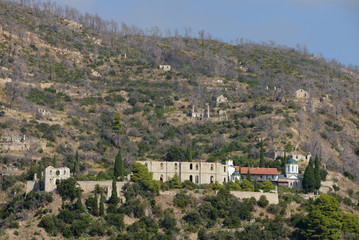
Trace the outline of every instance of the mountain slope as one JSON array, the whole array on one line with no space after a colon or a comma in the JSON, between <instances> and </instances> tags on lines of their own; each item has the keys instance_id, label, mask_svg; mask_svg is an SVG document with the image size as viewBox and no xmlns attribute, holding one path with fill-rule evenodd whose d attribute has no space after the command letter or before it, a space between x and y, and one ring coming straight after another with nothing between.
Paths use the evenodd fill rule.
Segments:
<instances>
[{"instance_id":1,"label":"mountain slope","mask_svg":"<svg viewBox=\"0 0 359 240\"><path fill-rule=\"evenodd\" d=\"M129 168L135 159L166 159L166 155L171 146L181 146L180 152L191 147L194 160L223 160L228 153L239 151L251 160L242 164L256 164L259 156L259 138L263 138L266 151L280 150L292 144L298 152L319 155L329 169L350 172L358 180L359 161L357 157L359 137L358 84L359 74L333 61L329 62L305 52L279 46L245 42L233 45L207 39L188 38L180 36L163 38L155 28L144 35L142 30L124 25L120 29L112 22L103 21L93 16L82 16L74 10L60 8L54 5L46 5L27 7L18 4L1 2L0 51L1 65L0 73L2 88L1 100L4 114L1 118L2 138L18 138L25 134L29 147L25 150L11 143L10 151L5 139L2 154L4 163L10 162L22 170L28 169L30 163L19 159L43 159L44 165L49 164L55 154L58 161L73 168L74 152L79 151L82 161L82 170L84 175L107 170L120 146ZM208 103L213 117L208 122L191 119L192 107L205 109ZM116 112L121 113L125 135L119 136L112 132L112 120ZM296 98L294 92L301 88L308 92L310 98ZM170 64L173 69L169 72L159 71L158 64ZM217 104L215 98L223 94L230 102ZM219 110L226 111L227 119L219 115ZM230 143L239 143L234 148Z\"/></svg>"}]
</instances>

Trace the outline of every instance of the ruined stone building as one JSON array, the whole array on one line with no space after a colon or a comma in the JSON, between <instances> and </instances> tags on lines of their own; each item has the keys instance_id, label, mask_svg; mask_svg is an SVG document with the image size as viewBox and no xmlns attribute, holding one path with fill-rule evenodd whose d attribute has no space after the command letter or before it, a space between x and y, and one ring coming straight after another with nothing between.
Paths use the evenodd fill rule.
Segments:
<instances>
[{"instance_id":1,"label":"ruined stone building","mask_svg":"<svg viewBox=\"0 0 359 240\"><path fill-rule=\"evenodd\" d=\"M228 99L222 95L218 96L216 99L216 103L218 104L223 103L227 103L228 101Z\"/></svg>"},{"instance_id":2,"label":"ruined stone building","mask_svg":"<svg viewBox=\"0 0 359 240\"><path fill-rule=\"evenodd\" d=\"M71 174L70 169L66 167L62 167L56 168L49 166L44 170L43 175L43 181L38 180L36 174L35 175L33 181L27 181L26 186L26 193L31 191L42 190L49 192L55 191L57 188L57 182L63 180L70 178ZM107 180L101 181L77 181L78 186L82 189L84 194L90 193L95 190L96 185L98 185L104 189L104 193L107 200L111 196L112 192L112 180ZM128 181L124 181L122 182L117 182L116 184L118 196L123 199L122 188Z\"/></svg>"},{"instance_id":3,"label":"ruined stone building","mask_svg":"<svg viewBox=\"0 0 359 240\"><path fill-rule=\"evenodd\" d=\"M44 172L44 190L48 192L53 191L55 188L56 190L56 181L59 181L64 180L70 178L70 169L67 167L55 168L51 166L50 166L46 168Z\"/></svg>"},{"instance_id":4,"label":"ruined stone building","mask_svg":"<svg viewBox=\"0 0 359 240\"><path fill-rule=\"evenodd\" d=\"M51 112L47 110L42 108L38 108L37 111L37 115L40 116L46 117L51 116Z\"/></svg>"},{"instance_id":5,"label":"ruined stone building","mask_svg":"<svg viewBox=\"0 0 359 240\"><path fill-rule=\"evenodd\" d=\"M220 163L200 162L178 162L156 161L139 161L139 163L146 165L149 171L153 173L153 180L159 180L165 182L170 181L174 177L175 173L177 173L181 181L188 180L196 184L208 184L213 183L216 181L221 184L226 183L228 178L228 169L226 165Z\"/></svg>"},{"instance_id":6,"label":"ruined stone building","mask_svg":"<svg viewBox=\"0 0 359 240\"><path fill-rule=\"evenodd\" d=\"M310 97L309 93L306 91L302 89L298 89L295 93L295 97L298 99L306 99Z\"/></svg>"},{"instance_id":7,"label":"ruined stone building","mask_svg":"<svg viewBox=\"0 0 359 240\"><path fill-rule=\"evenodd\" d=\"M209 119L210 117L210 111L209 104L207 104L207 109L195 108L195 106L192 106L192 111L191 115L193 119L194 118L200 120Z\"/></svg>"},{"instance_id":8,"label":"ruined stone building","mask_svg":"<svg viewBox=\"0 0 359 240\"><path fill-rule=\"evenodd\" d=\"M290 156L297 161L302 161L309 162L309 161L312 157L311 153L309 151L308 153L304 155L298 152L295 152L295 151L287 153L283 151L274 151L272 152L268 152L263 155L268 158L276 159L279 157Z\"/></svg>"},{"instance_id":9,"label":"ruined stone building","mask_svg":"<svg viewBox=\"0 0 359 240\"><path fill-rule=\"evenodd\" d=\"M163 71L170 71L171 69L171 65L159 65L159 69Z\"/></svg>"}]
</instances>

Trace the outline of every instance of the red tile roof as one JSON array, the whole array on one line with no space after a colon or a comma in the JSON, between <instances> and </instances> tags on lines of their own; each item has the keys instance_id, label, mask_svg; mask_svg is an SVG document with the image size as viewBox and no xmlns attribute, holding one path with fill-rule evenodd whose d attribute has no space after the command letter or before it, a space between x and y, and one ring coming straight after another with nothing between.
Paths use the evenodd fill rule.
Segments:
<instances>
[{"instance_id":1,"label":"red tile roof","mask_svg":"<svg viewBox=\"0 0 359 240\"><path fill-rule=\"evenodd\" d=\"M275 168L250 168L249 170L251 175L278 175L279 173L277 169ZM240 173L242 174L246 174L248 173L248 169L247 167L244 167L240 168ZM237 172L237 167L238 167L239 170L239 166L236 166L235 167Z\"/></svg>"},{"instance_id":2,"label":"red tile roof","mask_svg":"<svg viewBox=\"0 0 359 240\"><path fill-rule=\"evenodd\" d=\"M235 167L235 171L239 172L240 171L240 167L238 166L233 166Z\"/></svg>"}]
</instances>

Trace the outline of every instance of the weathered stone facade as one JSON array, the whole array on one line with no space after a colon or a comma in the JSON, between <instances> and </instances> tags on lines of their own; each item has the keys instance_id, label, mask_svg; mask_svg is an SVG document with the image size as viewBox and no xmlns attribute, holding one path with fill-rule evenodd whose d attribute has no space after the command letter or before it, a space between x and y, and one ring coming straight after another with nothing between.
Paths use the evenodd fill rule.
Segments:
<instances>
[{"instance_id":1,"label":"weathered stone facade","mask_svg":"<svg viewBox=\"0 0 359 240\"><path fill-rule=\"evenodd\" d=\"M139 163L146 165L149 171L153 173L153 180L159 180L164 182L169 181L174 177L175 173L178 174L181 181L189 180L197 184L208 184L213 183L217 181L222 184L228 182L228 168L226 165L219 163L197 162L171 162L161 161L163 162L155 161L139 161Z\"/></svg>"},{"instance_id":2,"label":"weathered stone facade","mask_svg":"<svg viewBox=\"0 0 359 240\"><path fill-rule=\"evenodd\" d=\"M299 99L306 99L310 97L309 93L306 91L302 89L298 89L295 93L295 97Z\"/></svg>"},{"instance_id":3,"label":"weathered stone facade","mask_svg":"<svg viewBox=\"0 0 359 240\"><path fill-rule=\"evenodd\" d=\"M197 111L196 111L194 106L192 106L192 115L191 113L192 118L194 118L200 120L209 119L210 117L210 111L208 103L206 109L197 108Z\"/></svg>"},{"instance_id":4,"label":"weathered stone facade","mask_svg":"<svg viewBox=\"0 0 359 240\"><path fill-rule=\"evenodd\" d=\"M53 191L57 188L56 183L57 180L62 180L70 178L71 174L69 168L65 167L56 168L49 166L44 170L43 175L43 182L40 182L37 178L35 173L33 181L27 181L26 186L26 193L31 191L42 190L49 192ZM107 200L111 196L112 192L112 180L105 180L103 181L77 181L78 186L83 190L83 193L89 193L95 190L95 186L98 185L104 189L104 193ZM122 198L123 196L122 191L122 187L128 182L126 181L122 182L117 182L116 184L118 196ZM129 176L126 177L129 178Z\"/></svg>"},{"instance_id":5,"label":"weathered stone facade","mask_svg":"<svg viewBox=\"0 0 359 240\"><path fill-rule=\"evenodd\" d=\"M66 167L56 168L50 166L46 168L44 172L44 190L48 192L53 191L55 188L56 190L56 182L57 180L61 181L61 180L70 178L70 169Z\"/></svg>"},{"instance_id":6,"label":"weathered stone facade","mask_svg":"<svg viewBox=\"0 0 359 240\"><path fill-rule=\"evenodd\" d=\"M228 99L222 95L221 95L217 97L216 100L217 103L227 103L228 101Z\"/></svg>"},{"instance_id":7,"label":"weathered stone facade","mask_svg":"<svg viewBox=\"0 0 359 240\"><path fill-rule=\"evenodd\" d=\"M171 66L169 65L159 65L159 69L165 71L170 71L171 70Z\"/></svg>"}]
</instances>

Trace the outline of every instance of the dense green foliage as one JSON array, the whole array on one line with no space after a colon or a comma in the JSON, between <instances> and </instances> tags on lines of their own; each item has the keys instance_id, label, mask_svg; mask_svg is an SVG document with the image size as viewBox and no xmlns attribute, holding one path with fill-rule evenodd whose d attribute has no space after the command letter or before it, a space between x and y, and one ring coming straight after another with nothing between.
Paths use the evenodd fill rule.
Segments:
<instances>
[{"instance_id":1,"label":"dense green foliage","mask_svg":"<svg viewBox=\"0 0 359 240\"><path fill-rule=\"evenodd\" d=\"M124 169L123 162L121 154L121 149L120 149L117 154L115 159L114 174L115 180L120 179L120 181L123 181L124 179Z\"/></svg>"},{"instance_id":2,"label":"dense green foliage","mask_svg":"<svg viewBox=\"0 0 359 240\"><path fill-rule=\"evenodd\" d=\"M307 216L304 221L305 225L304 225L302 234L308 239L340 239L344 236L346 236L350 239L355 239L359 237L359 223L358 219L354 216L350 214L341 212L339 209L340 204L336 198L327 194L323 194L315 200L313 204L311 205Z\"/></svg>"},{"instance_id":3,"label":"dense green foliage","mask_svg":"<svg viewBox=\"0 0 359 240\"><path fill-rule=\"evenodd\" d=\"M147 190L153 194L158 194L160 188L160 184L159 182L152 179L152 175L154 175L150 172L149 172L146 166L140 163L135 162L133 165L133 174L131 178L132 181L137 182L146 190Z\"/></svg>"}]
</instances>

